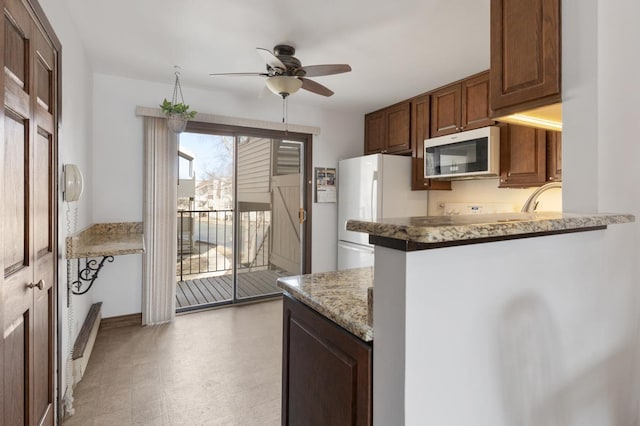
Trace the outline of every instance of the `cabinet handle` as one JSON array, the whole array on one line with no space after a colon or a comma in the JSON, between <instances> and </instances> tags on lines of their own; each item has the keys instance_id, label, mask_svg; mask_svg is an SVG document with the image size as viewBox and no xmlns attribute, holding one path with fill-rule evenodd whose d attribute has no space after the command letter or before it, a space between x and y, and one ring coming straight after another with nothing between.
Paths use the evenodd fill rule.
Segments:
<instances>
[{"instance_id":1,"label":"cabinet handle","mask_svg":"<svg viewBox=\"0 0 640 426\"><path fill-rule=\"evenodd\" d=\"M464 130L465 128L465 126L461 126L460 129L460 130Z\"/></svg>"},{"instance_id":2,"label":"cabinet handle","mask_svg":"<svg viewBox=\"0 0 640 426\"><path fill-rule=\"evenodd\" d=\"M548 180L550 181L554 181L555 180L553 176L549 176Z\"/></svg>"},{"instance_id":3,"label":"cabinet handle","mask_svg":"<svg viewBox=\"0 0 640 426\"><path fill-rule=\"evenodd\" d=\"M507 175L509 178L511 176L511 172L508 172Z\"/></svg>"},{"instance_id":4,"label":"cabinet handle","mask_svg":"<svg viewBox=\"0 0 640 426\"><path fill-rule=\"evenodd\" d=\"M36 288L36 286L39 290L43 290L45 284L44 280L40 279L37 284L31 283L30 283L26 286L31 289Z\"/></svg>"}]
</instances>

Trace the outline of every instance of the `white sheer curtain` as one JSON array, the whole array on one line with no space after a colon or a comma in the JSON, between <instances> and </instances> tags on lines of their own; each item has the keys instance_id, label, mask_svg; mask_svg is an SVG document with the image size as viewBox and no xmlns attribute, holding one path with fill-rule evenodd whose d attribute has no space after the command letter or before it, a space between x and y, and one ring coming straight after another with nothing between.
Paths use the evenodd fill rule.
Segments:
<instances>
[{"instance_id":1,"label":"white sheer curtain","mask_svg":"<svg viewBox=\"0 0 640 426\"><path fill-rule=\"evenodd\" d=\"M177 196L177 135L169 130L165 118L144 117L144 206L143 211L145 246L146 250L143 256L143 299L142 314L143 324L148 325L170 322L175 316L176 290L177 234L176 226Z\"/></svg>"}]
</instances>

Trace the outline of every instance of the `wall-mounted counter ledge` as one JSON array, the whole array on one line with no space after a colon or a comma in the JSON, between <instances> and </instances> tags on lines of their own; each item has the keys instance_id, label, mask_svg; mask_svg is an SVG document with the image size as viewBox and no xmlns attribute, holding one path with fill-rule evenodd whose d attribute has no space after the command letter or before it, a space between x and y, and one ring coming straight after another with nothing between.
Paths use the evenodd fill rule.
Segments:
<instances>
[{"instance_id":1,"label":"wall-mounted counter ledge","mask_svg":"<svg viewBox=\"0 0 640 426\"><path fill-rule=\"evenodd\" d=\"M510 213L483 215L440 216L393 218L372 222L349 220L346 226L348 230L370 234L371 243L401 250L409 251L504 240L604 229L609 225L635 222L635 216L626 214L581 214L546 212L538 213Z\"/></svg>"},{"instance_id":2,"label":"wall-mounted counter ledge","mask_svg":"<svg viewBox=\"0 0 640 426\"><path fill-rule=\"evenodd\" d=\"M371 316L368 301L367 289L373 286L373 271L371 267L279 278L276 282L278 286L286 291L295 299L303 303L364 341L369 342L373 340L373 330L370 322Z\"/></svg>"},{"instance_id":3,"label":"wall-mounted counter ledge","mask_svg":"<svg viewBox=\"0 0 640 426\"><path fill-rule=\"evenodd\" d=\"M141 222L124 222L122 223L103 223L95 224L84 230L70 236L66 240L66 255L67 259L87 258L107 256L113 256L142 253L144 249L143 226Z\"/></svg>"}]
</instances>

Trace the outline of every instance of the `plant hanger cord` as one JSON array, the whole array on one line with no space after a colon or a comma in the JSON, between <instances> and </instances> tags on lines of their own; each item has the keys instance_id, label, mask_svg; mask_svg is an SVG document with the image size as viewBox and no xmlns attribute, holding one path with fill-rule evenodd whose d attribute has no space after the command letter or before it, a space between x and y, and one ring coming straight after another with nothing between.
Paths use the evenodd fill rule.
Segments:
<instances>
[{"instance_id":1,"label":"plant hanger cord","mask_svg":"<svg viewBox=\"0 0 640 426\"><path fill-rule=\"evenodd\" d=\"M182 91L181 86L179 81L179 77L180 71L179 73L178 68L176 65L175 77L175 81L172 100L172 105L176 105L178 102L177 96L179 91L180 99L181 103L184 104L184 100Z\"/></svg>"}]
</instances>

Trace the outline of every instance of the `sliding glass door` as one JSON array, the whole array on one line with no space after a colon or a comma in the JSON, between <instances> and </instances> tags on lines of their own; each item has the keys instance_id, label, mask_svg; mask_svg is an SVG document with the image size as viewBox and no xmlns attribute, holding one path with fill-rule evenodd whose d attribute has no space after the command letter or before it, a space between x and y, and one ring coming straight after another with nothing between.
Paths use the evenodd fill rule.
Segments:
<instances>
[{"instance_id":1,"label":"sliding glass door","mask_svg":"<svg viewBox=\"0 0 640 426\"><path fill-rule=\"evenodd\" d=\"M237 163L237 184L236 188L238 220L237 238L236 299L242 300L282 293L274 283L278 277L302 273L303 234L302 223L299 215L302 208L302 197L303 144L299 142L290 142L280 139L242 136L238 138Z\"/></svg>"},{"instance_id":2,"label":"sliding glass door","mask_svg":"<svg viewBox=\"0 0 640 426\"><path fill-rule=\"evenodd\" d=\"M307 201L305 151L305 140L288 140L270 132L250 134L240 131L234 132L205 125L180 135L179 154L178 219L177 312L279 296L281 292L276 285L277 277L302 274L305 270L305 205Z\"/></svg>"}]
</instances>

